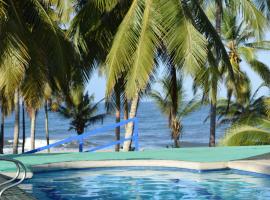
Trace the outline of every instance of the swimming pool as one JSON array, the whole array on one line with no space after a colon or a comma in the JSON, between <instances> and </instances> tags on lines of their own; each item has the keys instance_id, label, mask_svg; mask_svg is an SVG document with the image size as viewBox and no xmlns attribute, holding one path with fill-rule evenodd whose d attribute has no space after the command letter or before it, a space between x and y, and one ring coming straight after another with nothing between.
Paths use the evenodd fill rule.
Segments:
<instances>
[{"instance_id":1,"label":"swimming pool","mask_svg":"<svg viewBox=\"0 0 270 200\"><path fill-rule=\"evenodd\" d=\"M21 187L38 199L45 200L70 200L101 199L113 199L117 200L132 199L154 199L167 200L171 199L214 200L240 200L245 199L254 200L258 199L263 200L270 199L270 176L266 176L262 175L245 173L233 170L217 171L213 171L200 173L191 171L186 171L174 168L154 168L132 167L122 168L101 168L82 170L74 170L58 171L36 174L33 179L28 180Z\"/></svg>"}]
</instances>

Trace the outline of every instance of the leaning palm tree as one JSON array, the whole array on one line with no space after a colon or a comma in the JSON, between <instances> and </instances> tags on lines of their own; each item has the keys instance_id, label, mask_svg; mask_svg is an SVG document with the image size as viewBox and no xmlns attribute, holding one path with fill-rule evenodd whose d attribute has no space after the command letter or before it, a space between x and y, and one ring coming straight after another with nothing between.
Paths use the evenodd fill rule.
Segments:
<instances>
[{"instance_id":1,"label":"leaning palm tree","mask_svg":"<svg viewBox=\"0 0 270 200\"><path fill-rule=\"evenodd\" d=\"M85 130L85 128L98 122L103 122L103 120L106 115L106 113L100 114L96 114L98 110L99 103L104 100L102 100L96 103L93 103L94 99L93 95L89 96L88 93L84 94L83 92L83 88L82 87L78 87L76 88L71 90L70 95L70 101L69 103L68 101L66 106L62 105L59 106L58 110L59 114L60 114L66 118L71 119L70 124L70 130L74 129L77 133L79 135L83 134Z\"/></svg>"},{"instance_id":2,"label":"leaning palm tree","mask_svg":"<svg viewBox=\"0 0 270 200\"><path fill-rule=\"evenodd\" d=\"M195 98L187 102L186 103L185 92L183 86L183 81L182 77L181 77L177 79L176 90L177 100L176 104L176 108L174 108L175 103L173 102L175 101L174 97L171 92L172 88L172 82L171 77L165 77L160 81L162 89L162 95L160 92L156 91L151 91L150 95L164 114L167 115L168 119L169 127L171 130L171 137L174 141L174 145L177 149L178 148L180 147L180 143L179 138L181 137L182 133L183 126L182 122L183 118L193 112L200 107L201 103L197 102ZM173 110L177 110L176 111L175 115L172 115Z\"/></svg>"}]
</instances>

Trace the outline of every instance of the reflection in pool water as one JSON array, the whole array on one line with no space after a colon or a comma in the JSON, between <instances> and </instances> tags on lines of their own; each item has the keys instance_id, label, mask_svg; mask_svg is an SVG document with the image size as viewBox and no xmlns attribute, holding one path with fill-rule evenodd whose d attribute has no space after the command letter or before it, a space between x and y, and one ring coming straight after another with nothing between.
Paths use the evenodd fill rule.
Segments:
<instances>
[{"instance_id":1,"label":"reflection in pool water","mask_svg":"<svg viewBox=\"0 0 270 200\"><path fill-rule=\"evenodd\" d=\"M117 168L78 170L57 171L53 172L36 174L33 179L27 181L22 187L34 195L37 199L46 200L53 200L51 199L64 200L107 199L123 200L126 199L159 199L161 200L168 199L213 200L240 200L244 199L255 200L257 199L264 200L270 199L270 176L258 175L243 173L231 170L206 172L200 173L180 170L173 168L133 168L122 168Z\"/></svg>"}]
</instances>

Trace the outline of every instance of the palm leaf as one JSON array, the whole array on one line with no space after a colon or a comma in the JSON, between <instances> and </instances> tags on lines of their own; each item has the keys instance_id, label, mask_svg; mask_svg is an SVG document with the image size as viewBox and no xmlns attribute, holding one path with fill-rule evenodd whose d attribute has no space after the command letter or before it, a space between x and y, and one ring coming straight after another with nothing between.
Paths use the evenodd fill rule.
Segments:
<instances>
[{"instance_id":1,"label":"palm leaf","mask_svg":"<svg viewBox=\"0 0 270 200\"><path fill-rule=\"evenodd\" d=\"M245 125L241 126L236 126L232 128L226 133L225 137L220 140L219 145L224 146L241 146L260 145L269 145L270 143L270 133L269 131L254 127Z\"/></svg>"},{"instance_id":2,"label":"palm leaf","mask_svg":"<svg viewBox=\"0 0 270 200\"><path fill-rule=\"evenodd\" d=\"M162 15L162 21L164 29L166 32L164 37L165 43L175 65L183 67L186 72L193 73L204 63L207 55L206 53L207 51L206 40L202 34L193 26L190 16L186 15L185 10L186 9L180 1L162 1L160 8Z\"/></svg>"}]
</instances>

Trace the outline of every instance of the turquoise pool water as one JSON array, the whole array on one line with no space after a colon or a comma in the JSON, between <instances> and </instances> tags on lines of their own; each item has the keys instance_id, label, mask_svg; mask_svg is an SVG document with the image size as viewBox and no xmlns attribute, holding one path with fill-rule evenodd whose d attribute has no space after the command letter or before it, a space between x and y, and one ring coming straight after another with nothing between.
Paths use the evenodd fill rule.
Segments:
<instances>
[{"instance_id":1,"label":"turquoise pool water","mask_svg":"<svg viewBox=\"0 0 270 200\"><path fill-rule=\"evenodd\" d=\"M216 171L199 173L190 171L185 171L172 168L105 168L100 169L78 170L57 171L53 172L36 174L33 179L29 180L22 185L23 189L32 194L38 199L45 200L75 200L98 199L112 199L116 200L135 199L147 199L168 200L172 199L195 200L243 200L247 199L252 200L265 200L270 199L270 177L262 175L244 173L230 170L222 171Z\"/></svg>"}]
</instances>

